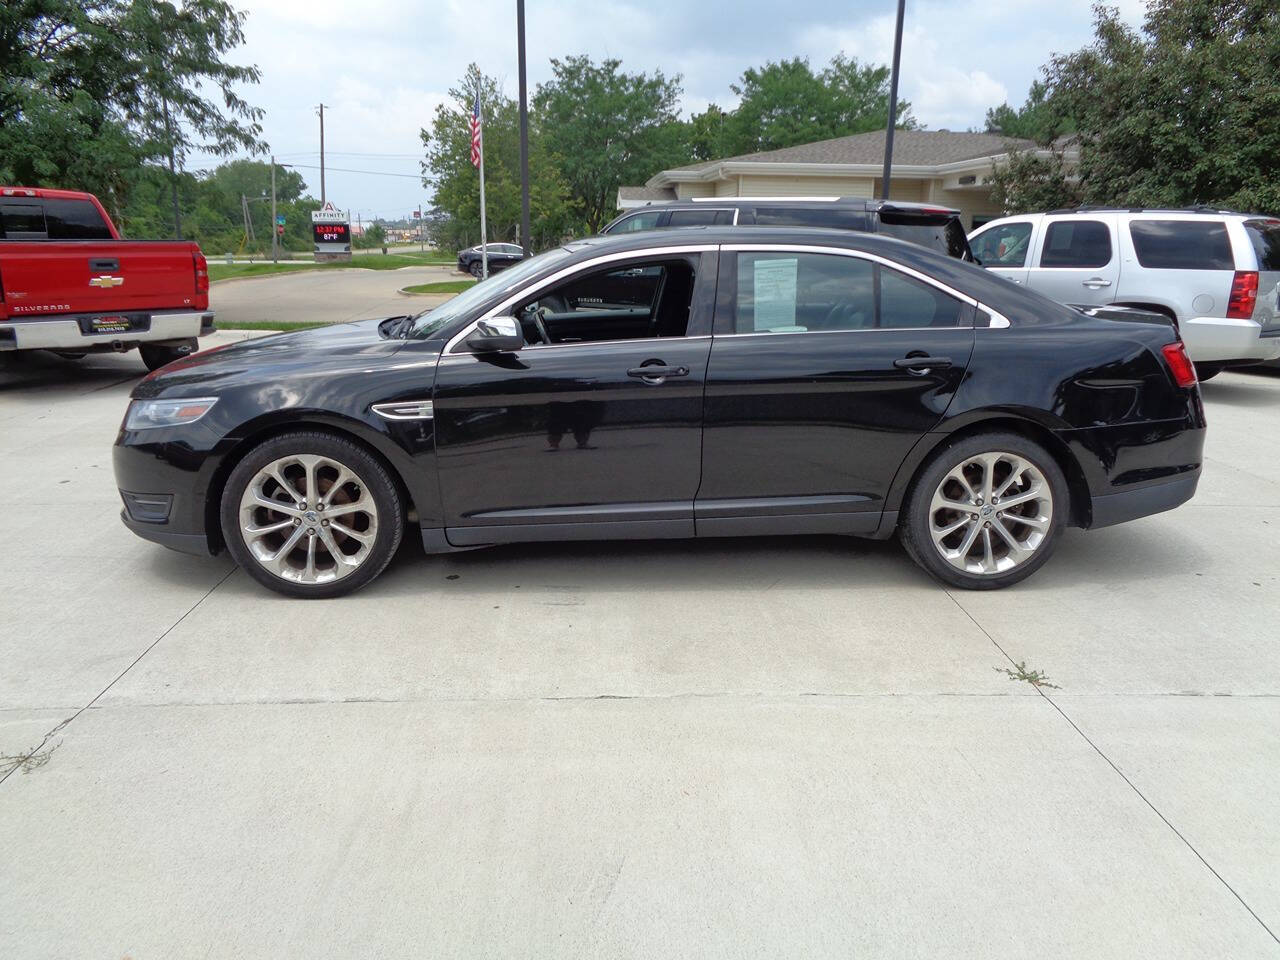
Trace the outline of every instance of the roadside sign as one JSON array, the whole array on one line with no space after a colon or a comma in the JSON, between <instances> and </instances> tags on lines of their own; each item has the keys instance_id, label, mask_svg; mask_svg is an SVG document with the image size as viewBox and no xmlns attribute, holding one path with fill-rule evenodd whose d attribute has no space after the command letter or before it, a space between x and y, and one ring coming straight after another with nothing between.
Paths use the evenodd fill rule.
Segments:
<instances>
[{"instance_id":1,"label":"roadside sign","mask_svg":"<svg viewBox=\"0 0 1280 960\"><path fill-rule=\"evenodd\" d=\"M286 222L285 214L278 214L276 218L276 222L277 226L284 226Z\"/></svg>"},{"instance_id":2,"label":"roadside sign","mask_svg":"<svg viewBox=\"0 0 1280 960\"><path fill-rule=\"evenodd\" d=\"M347 212L337 209L332 202L326 202L322 208L311 212L311 217L313 224L313 240L314 252L317 259L349 259L351 255L351 234L349 216Z\"/></svg>"}]
</instances>

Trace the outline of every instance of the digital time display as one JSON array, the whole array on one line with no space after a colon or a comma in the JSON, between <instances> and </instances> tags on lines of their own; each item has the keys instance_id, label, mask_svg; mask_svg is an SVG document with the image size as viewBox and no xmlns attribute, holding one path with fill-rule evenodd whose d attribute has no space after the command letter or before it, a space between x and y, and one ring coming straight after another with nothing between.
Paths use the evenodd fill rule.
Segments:
<instances>
[{"instance_id":1,"label":"digital time display","mask_svg":"<svg viewBox=\"0 0 1280 960\"><path fill-rule=\"evenodd\" d=\"M349 225L344 223L314 223L313 228L313 239L315 243L339 243L344 244L349 243L350 239Z\"/></svg>"}]
</instances>

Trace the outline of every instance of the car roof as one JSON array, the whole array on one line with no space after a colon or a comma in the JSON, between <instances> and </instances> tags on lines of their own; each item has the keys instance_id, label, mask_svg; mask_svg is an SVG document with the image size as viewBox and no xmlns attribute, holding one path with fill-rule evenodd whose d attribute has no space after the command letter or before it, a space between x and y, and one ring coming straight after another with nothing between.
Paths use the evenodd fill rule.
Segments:
<instances>
[{"instance_id":1,"label":"car roof","mask_svg":"<svg viewBox=\"0 0 1280 960\"><path fill-rule=\"evenodd\" d=\"M892 210L921 211L959 215L961 211L941 204L844 196L720 196L712 197L689 198L665 202L649 204L622 212L615 220L637 213L678 209L691 209L725 207L739 207L766 204L772 206L812 208L817 207L828 207L866 211Z\"/></svg>"},{"instance_id":2,"label":"car roof","mask_svg":"<svg viewBox=\"0 0 1280 960\"><path fill-rule=\"evenodd\" d=\"M93 200L93 195L87 192L48 188L34 188L18 186L2 186L0 190L0 199L16 198L63 199L74 199Z\"/></svg>"}]
</instances>

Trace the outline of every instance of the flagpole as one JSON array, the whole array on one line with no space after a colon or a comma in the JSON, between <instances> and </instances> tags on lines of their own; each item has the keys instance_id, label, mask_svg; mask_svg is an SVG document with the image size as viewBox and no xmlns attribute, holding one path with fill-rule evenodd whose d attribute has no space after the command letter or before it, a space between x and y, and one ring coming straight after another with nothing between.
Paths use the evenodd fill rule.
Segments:
<instances>
[{"instance_id":1,"label":"flagpole","mask_svg":"<svg viewBox=\"0 0 1280 960\"><path fill-rule=\"evenodd\" d=\"M480 189L480 224L482 259L482 279L488 279L488 268L486 222L485 184L484 167L483 124L479 94L477 90L477 113L480 123L479 133L480 137L480 160L479 167Z\"/></svg>"}]
</instances>

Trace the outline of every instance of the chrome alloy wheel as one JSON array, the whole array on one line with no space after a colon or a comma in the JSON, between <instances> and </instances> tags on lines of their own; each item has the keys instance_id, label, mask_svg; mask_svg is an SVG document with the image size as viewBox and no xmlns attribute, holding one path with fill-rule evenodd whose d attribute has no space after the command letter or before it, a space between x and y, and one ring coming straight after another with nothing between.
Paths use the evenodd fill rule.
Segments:
<instances>
[{"instance_id":1,"label":"chrome alloy wheel","mask_svg":"<svg viewBox=\"0 0 1280 960\"><path fill-rule=\"evenodd\" d=\"M1051 486L1040 469L1026 459L1008 452L987 452L970 457L949 471L935 490L929 509L929 528L935 548L950 565L969 574L990 575L1005 573L1029 560L1044 541L1052 528L1054 506Z\"/></svg>"},{"instance_id":2,"label":"chrome alloy wheel","mask_svg":"<svg viewBox=\"0 0 1280 960\"><path fill-rule=\"evenodd\" d=\"M275 460L257 472L241 497L239 513L240 530L246 547L263 567L283 579L306 584L320 584L342 579L358 569L369 556L378 534L378 513L372 495L362 478L345 465L328 457L299 454Z\"/></svg>"}]
</instances>

